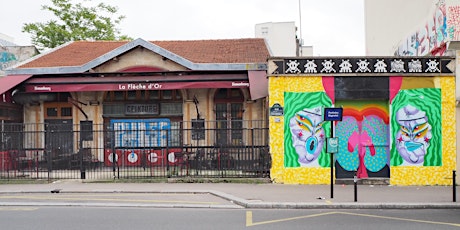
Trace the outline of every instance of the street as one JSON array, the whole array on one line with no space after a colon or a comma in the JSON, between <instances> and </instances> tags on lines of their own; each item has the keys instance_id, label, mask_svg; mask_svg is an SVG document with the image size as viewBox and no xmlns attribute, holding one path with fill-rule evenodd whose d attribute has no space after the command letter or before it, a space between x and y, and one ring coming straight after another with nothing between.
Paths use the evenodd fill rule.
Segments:
<instances>
[{"instance_id":1,"label":"street","mask_svg":"<svg viewBox=\"0 0 460 230\"><path fill-rule=\"evenodd\" d=\"M339 229L347 230L366 229L405 229L409 230L454 229L460 229L460 210L450 209L384 210L322 210L318 209L304 210L269 209L257 209L253 210L239 209L163 208L77 207L22 206L2 206L0 210L0 220L3 229L27 230L32 229L38 230L65 229L69 230L94 229L102 230L133 229L139 230L146 229L188 229L192 230L219 229L316 229L320 230Z\"/></svg>"}]
</instances>

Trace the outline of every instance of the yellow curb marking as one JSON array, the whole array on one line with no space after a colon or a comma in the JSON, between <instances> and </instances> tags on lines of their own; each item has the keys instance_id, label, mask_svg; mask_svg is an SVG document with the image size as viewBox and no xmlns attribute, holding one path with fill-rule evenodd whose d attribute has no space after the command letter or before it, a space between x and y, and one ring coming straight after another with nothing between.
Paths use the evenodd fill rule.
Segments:
<instances>
[{"instance_id":1,"label":"yellow curb marking","mask_svg":"<svg viewBox=\"0 0 460 230\"><path fill-rule=\"evenodd\" d=\"M338 213L336 212L332 212L315 214L304 216L294 217L281 219L275 220L258 222L254 223L252 217L252 211L247 211L246 214L246 227L268 224L282 222L300 219L322 216L332 214Z\"/></svg>"},{"instance_id":2,"label":"yellow curb marking","mask_svg":"<svg viewBox=\"0 0 460 230\"><path fill-rule=\"evenodd\" d=\"M366 214L353 213L345 212L338 212L339 214L350 215L358 216L369 217L384 219L397 220L412 222L423 223L439 225L446 225L460 227L460 224L454 223L443 222L431 221L421 220L402 218L394 217L382 216Z\"/></svg>"},{"instance_id":3,"label":"yellow curb marking","mask_svg":"<svg viewBox=\"0 0 460 230\"><path fill-rule=\"evenodd\" d=\"M286 218L275 220L266 221L258 222L253 222L253 216L252 211L247 211L246 214L246 227L249 227L259 225L269 224L289 221L309 218L327 215L336 214L350 215L376 218L394 220L398 220L412 222L431 224L438 225L447 225L451 226L460 227L460 224L454 223L443 222L429 221L412 219L393 217L373 215L367 214L363 214L347 212L329 212L309 215L296 217Z\"/></svg>"}]
</instances>

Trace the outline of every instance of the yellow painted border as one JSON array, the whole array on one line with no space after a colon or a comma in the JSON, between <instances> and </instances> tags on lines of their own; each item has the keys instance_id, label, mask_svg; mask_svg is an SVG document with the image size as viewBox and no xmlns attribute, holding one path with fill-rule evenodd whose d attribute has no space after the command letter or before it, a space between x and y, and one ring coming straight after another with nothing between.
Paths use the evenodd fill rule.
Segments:
<instances>
[{"instance_id":1,"label":"yellow painted border","mask_svg":"<svg viewBox=\"0 0 460 230\"><path fill-rule=\"evenodd\" d=\"M451 185L452 170L456 169L456 133L455 129L456 125L455 114L455 76L434 77L436 87L441 88L442 98L442 139L443 165L439 167L424 167L406 166L390 167L390 183L393 185ZM296 184L330 184L330 168L308 168L304 167L294 168L284 168L284 116L270 116L269 120L270 150L272 158L271 178L275 183ZM324 91L321 77L304 75L300 76L273 76L269 77L269 106L278 103L284 107L284 92L313 92Z\"/></svg>"},{"instance_id":2,"label":"yellow painted border","mask_svg":"<svg viewBox=\"0 0 460 230\"><path fill-rule=\"evenodd\" d=\"M390 167L390 184L397 185L452 185L452 176L452 172L456 167L456 137L455 102L455 80L454 76L448 77L435 77L435 86L441 88L442 112L442 166L436 167L426 167L404 166Z\"/></svg>"}]
</instances>

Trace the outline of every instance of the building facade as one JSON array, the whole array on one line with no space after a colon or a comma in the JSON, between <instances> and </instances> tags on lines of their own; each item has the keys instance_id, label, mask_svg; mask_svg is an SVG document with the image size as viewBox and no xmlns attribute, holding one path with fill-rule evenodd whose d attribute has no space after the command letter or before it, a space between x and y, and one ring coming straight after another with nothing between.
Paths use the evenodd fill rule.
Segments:
<instances>
[{"instance_id":1,"label":"building facade","mask_svg":"<svg viewBox=\"0 0 460 230\"><path fill-rule=\"evenodd\" d=\"M115 157L122 157L126 149L127 164L139 165L137 159L148 153L136 151L150 149L148 159L151 163L157 160L155 151L174 146L181 149L173 151L183 152L185 146L203 147L226 146L253 146L267 141L267 136L250 134L244 130L262 127L266 120L266 99L267 95L266 60L270 55L264 39L240 39L185 41L157 41L153 42L137 39L133 41L81 41L71 42L10 69L7 76L0 80L0 94L11 99L2 104L3 108L14 105L22 108L23 112L18 116L3 117L2 124L19 123L24 124L24 131L47 132L30 138L25 134L20 147L24 151L37 155L37 159L44 159L51 150L52 155L71 155L79 153L83 148L91 150L91 158L109 167Z\"/></svg>"},{"instance_id":2,"label":"building facade","mask_svg":"<svg viewBox=\"0 0 460 230\"><path fill-rule=\"evenodd\" d=\"M455 79L453 70L449 69L455 61L451 58L427 57L402 58L398 57L352 57L334 58L296 58L280 59L272 58L269 62L270 148L272 158L271 179L278 183L299 184L330 184L332 161L333 179L352 179L355 175L361 179L388 179L391 185L445 185L453 183L448 179L456 168L455 93ZM331 116L339 119L327 120L326 108L340 108Z\"/></svg>"}]
</instances>

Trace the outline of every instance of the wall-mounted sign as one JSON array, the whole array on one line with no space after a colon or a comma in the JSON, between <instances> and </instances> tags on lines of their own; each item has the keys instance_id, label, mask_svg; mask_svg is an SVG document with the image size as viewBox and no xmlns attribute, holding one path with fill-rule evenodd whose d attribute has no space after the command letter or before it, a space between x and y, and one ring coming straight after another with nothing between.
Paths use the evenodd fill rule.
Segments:
<instances>
[{"instance_id":1,"label":"wall-mounted sign","mask_svg":"<svg viewBox=\"0 0 460 230\"><path fill-rule=\"evenodd\" d=\"M338 151L338 138L336 137L332 138L327 138L326 141L326 152L329 153L337 153Z\"/></svg>"},{"instance_id":2,"label":"wall-mounted sign","mask_svg":"<svg viewBox=\"0 0 460 230\"><path fill-rule=\"evenodd\" d=\"M275 103L270 109L270 116L283 116L284 114L284 110L282 106L278 103Z\"/></svg>"},{"instance_id":3,"label":"wall-mounted sign","mask_svg":"<svg viewBox=\"0 0 460 230\"><path fill-rule=\"evenodd\" d=\"M327 121L342 121L343 112L343 108L324 108L324 120Z\"/></svg>"},{"instance_id":4,"label":"wall-mounted sign","mask_svg":"<svg viewBox=\"0 0 460 230\"><path fill-rule=\"evenodd\" d=\"M159 105L157 104L129 104L125 105L125 114L130 115L158 115L159 113Z\"/></svg>"},{"instance_id":5,"label":"wall-mounted sign","mask_svg":"<svg viewBox=\"0 0 460 230\"><path fill-rule=\"evenodd\" d=\"M204 119L192 119L192 140L204 140L205 138L205 124Z\"/></svg>"}]
</instances>

